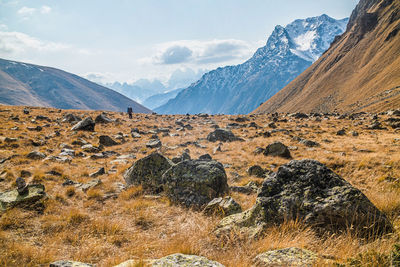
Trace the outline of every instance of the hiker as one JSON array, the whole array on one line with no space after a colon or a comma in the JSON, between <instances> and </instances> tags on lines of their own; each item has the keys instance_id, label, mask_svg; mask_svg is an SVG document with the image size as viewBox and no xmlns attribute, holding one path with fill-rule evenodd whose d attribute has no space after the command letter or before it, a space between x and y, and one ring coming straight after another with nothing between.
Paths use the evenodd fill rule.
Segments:
<instances>
[{"instance_id":1,"label":"hiker","mask_svg":"<svg viewBox=\"0 0 400 267\"><path fill-rule=\"evenodd\" d=\"M127 110L128 115L129 113L129 118L132 119L132 111L133 113L132 107L128 107Z\"/></svg>"}]
</instances>

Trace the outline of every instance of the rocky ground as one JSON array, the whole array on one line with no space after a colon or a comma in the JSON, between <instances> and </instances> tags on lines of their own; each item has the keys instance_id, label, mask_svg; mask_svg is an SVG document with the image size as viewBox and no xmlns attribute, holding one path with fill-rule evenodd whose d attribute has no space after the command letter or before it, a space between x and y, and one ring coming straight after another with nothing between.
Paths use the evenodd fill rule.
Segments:
<instances>
[{"instance_id":1,"label":"rocky ground","mask_svg":"<svg viewBox=\"0 0 400 267\"><path fill-rule=\"evenodd\" d=\"M323 266L337 264L345 266L386 266L399 264L400 256L398 229L400 222L400 110L377 114L282 114L235 116L210 116L203 114L192 116L171 116L134 114L132 120L122 113L62 110L42 108L0 106L0 266L70 266L71 261L85 262L89 266L198 266Z\"/></svg>"}]
</instances>

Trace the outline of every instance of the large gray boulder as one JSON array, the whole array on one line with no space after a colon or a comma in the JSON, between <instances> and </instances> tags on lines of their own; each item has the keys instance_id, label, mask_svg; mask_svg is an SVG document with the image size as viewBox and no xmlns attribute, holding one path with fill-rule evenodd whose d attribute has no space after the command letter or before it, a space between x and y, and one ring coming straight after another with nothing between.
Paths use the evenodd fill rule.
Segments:
<instances>
[{"instance_id":1,"label":"large gray boulder","mask_svg":"<svg viewBox=\"0 0 400 267\"><path fill-rule=\"evenodd\" d=\"M158 193L162 191L162 176L168 169L172 167L173 163L168 159L162 155L158 153L154 153L150 155L137 161L125 172L124 177L125 180L128 185L142 185L144 190L150 192L154 193Z\"/></svg>"},{"instance_id":2,"label":"large gray boulder","mask_svg":"<svg viewBox=\"0 0 400 267\"><path fill-rule=\"evenodd\" d=\"M216 141L227 142L238 141L242 140L234 135L230 130L221 128L217 128L219 129L216 129L207 136L207 140L211 142L218 142Z\"/></svg>"},{"instance_id":3,"label":"large gray boulder","mask_svg":"<svg viewBox=\"0 0 400 267\"><path fill-rule=\"evenodd\" d=\"M73 126L71 130L76 131L80 130L81 131L94 131L95 127L95 123L92 119L91 117L86 117L85 119L79 122Z\"/></svg>"},{"instance_id":4,"label":"large gray boulder","mask_svg":"<svg viewBox=\"0 0 400 267\"><path fill-rule=\"evenodd\" d=\"M185 266L190 267L188 266L215 267L224 267L224 265L201 256L193 255L188 255L177 253L179 254L173 254L153 261L150 265L152 267L175 267L180 266L184 267Z\"/></svg>"},{"instance_id":5,"label":"large gray boulder","mask_svg":"<svg viewBox=\"0 0 400 267\"><path fill-rule=\"evenodd\" d=\"M217 227L216 233L220 234L239 228L253 236L259 235L269 224L280 224L288 220L299 220L319 231L344 232L348 230L366 236L377 235L392 231L393 227L387 217L374 206L364 194L324 165L314 160L295 160L281 166L276 173L269 176L264 182L255 204L250 210L224 218Z\"/></svg>"},{"instance_id":6,"label":"large gray boulder","mask_svg":"<svg viewBox=\"0 0 400 267\"><path fill-rule=\"evenodd\" d=\"M24 191L20 191L17 189L4 192L0 193L0 210L4 211L10 208L16 207L31 208L36 207L37 202L42 199L46 196L45 189L44 185L40 184L36 184L34 185L26 185Z\"/></svg>"},{"instance_id":7,"label":"large gray boulder","mask_svg":"<svg viewBox=\"0 0 400 267\"><path fill-rule=\"evenodd\" d=\"M207 160L186 160L172 167L166 172L164 174L162 178L164 185L164 191L171 201L187 207L192 207L199 210L213 199L222 196L228 192L229 188L227 182L227 177L223 165L219 162Z\"/></svg>"}]
</instances>

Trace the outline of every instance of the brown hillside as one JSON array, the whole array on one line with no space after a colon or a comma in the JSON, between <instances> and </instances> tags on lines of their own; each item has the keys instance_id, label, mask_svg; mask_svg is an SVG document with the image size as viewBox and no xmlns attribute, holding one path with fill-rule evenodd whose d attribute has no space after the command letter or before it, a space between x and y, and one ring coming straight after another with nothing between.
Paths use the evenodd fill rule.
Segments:
<instances>
[{"instance_id":1,"label":"brown hillside","mask_svg":"<svg viewBox=\"0 0 400 267\"><path fill-rule=\"evenodd\" d=\"M329 50L315 63L297 78L273 97L254 111L254 113L275 112L325 112L336 111L345 112L368 111L380 111L400 106L400 1L388 0L361 0L352 14L346 32L334 41Z\"/></svg>"}]
</instances>

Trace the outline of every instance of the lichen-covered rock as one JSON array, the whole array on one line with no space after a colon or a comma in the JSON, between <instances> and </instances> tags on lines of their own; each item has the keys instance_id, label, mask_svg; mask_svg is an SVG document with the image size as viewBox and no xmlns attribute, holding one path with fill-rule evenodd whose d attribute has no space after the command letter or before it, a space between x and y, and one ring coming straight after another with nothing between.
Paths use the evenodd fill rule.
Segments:
<instances>
[{"instance_id":1,"label":"lichen-covered rock","mask_svg":"<svg viewBox=\"0 0 400 267\"><path fill-rule=\"evenodd\" d=\"M224 267L224 265L201 256L192 255L178 254L180 253L176 254L173 254L153 261L150 265L152 267L191 267L197 266L206 267Z\"/></svg>"},{"instance_id":2,"label":"lichen-covered rock","mask_svg":"<svg viewBox=\"0 0 400 267\"><path fill-rule=\"evenodd\" d=\"M250 210L224 218L217 227L216 233L220 234L231 231L235 228L243 228L254 236L260 234L268 224L279 224L289 220L299 220L315 228L316 230L338 232L350 230L366 236L380 234L392 231L393 227L387 217L376 208L364 194L324 165L314 160L295 160L281 166L277 172L267 178L264 182L255 204Z\"/></svg>"},{"instance_id":3,"label":"lichen-covered rock","mask_svg":"<svg viewBox=\"0 0 400 267\"><path fill-rule=\"evenodd\" d=\"M285 158L291 158L291 155L289 150L287 146L280 142L275 142L267 146L263 153L266 156L277 156Z\"/></svg>"},{"instance_id":4,"label":"lichen-covered rock","mask_svg":"<svg viewBox=\"0 0 400 267\"><path fill-rule=\"evenodd\" d=\"M59 260L61 261L57 261L52 263L51 262L49 267L95 267L95 265L79 262L75 261L65 260Z\"/></svg>"},{"instance_id":5,"label":"lichen-covered rock","mask_svg":"<svg viewBox=\"0 0 400 267\"><path fill-rule=\"evenodd\" d=\"M213 200L209 202L205 208L204 207L203 213L207 215L216 215L224 217L234 214L242 212L242 209L240 205L231 197L228 196L223 198L222 197L213 199Z\"/></svg>"},{"instance_id":6,"label":"lichen-covered rock","mask_svg":"<svg viewBox=\"0 0 400 267\"><path fill-rule=\"evenodd\" d=\"M35 206L35 204L46 196L45 189L44 185L40 184L35 184L33 185L27 185L26 188L22 194L19 193L17 189L4 192L0 193L0 210L4 210L15 207L20 207L27 208Z\"/></svg>"},{"instance_id":7,"label":"lichen-covered rock","mask_svg":"<svg viewBox=\"0 0 400 267\"><path fill-rule=\"evenodd\" d=\"M219 129L216 129L207 136L207 140L211 142L218 142L216 141L227 142L239 141L243 139L241 139L235 136L230 130L221 128L217 128Z\"/></svg>"},{"instance_id":8,"label":"lichen-covered rock","mask_svg":"<svg viewBox=\"0 0 400 267\"><path fill-rule=\"evenodd\" d=\"M283 249L267 251L267 252L257 255L254 260L255 266L260 267L279 267L294 266L311 267L318 258L316 254L308 250L293 247Z\"/></svg>"},{"instance_id":9,"label":"lichen-covered rock","mask_svg":"<svg viewBox=\"0 0 400 267\"><path fill-rule=\"evenodd\" d=\"M199 209L203 207L213 199L222 196L228 192L227 177L223 166L220 162L205 160L186 160L172 167L166 172L164 174L162 178L164 185L164 191L171 201L189 207L193 207Z\"/></svg>"},{"instance_id":10,"label":"lichen-covered rock","mask_svg":"<svg viewBox=\"0 0 400 267\"><path fill-rule=\"evenodd\" d=\"M125 172L124 177L125 180L128 185L142 185L144 190L150 192L154 193L158 193L162 191L162 176L168 169L172 167L173 163L168 159L162 155L158 153L154 153L150 155L137 161Z\"/></svg>"},{"instance_id":11,"label":"lichen-covered rock","mask_svg":"<svg viewBox=\"0 0 400 267\"><path fill-rule=\"evenodd\" d=\"M95 127L95 123L92 119L91 117L88 117L74 125L71 129L71 130L76 131L80 130L83 131L94 131Z\"/></svg>"}]
</instances>

